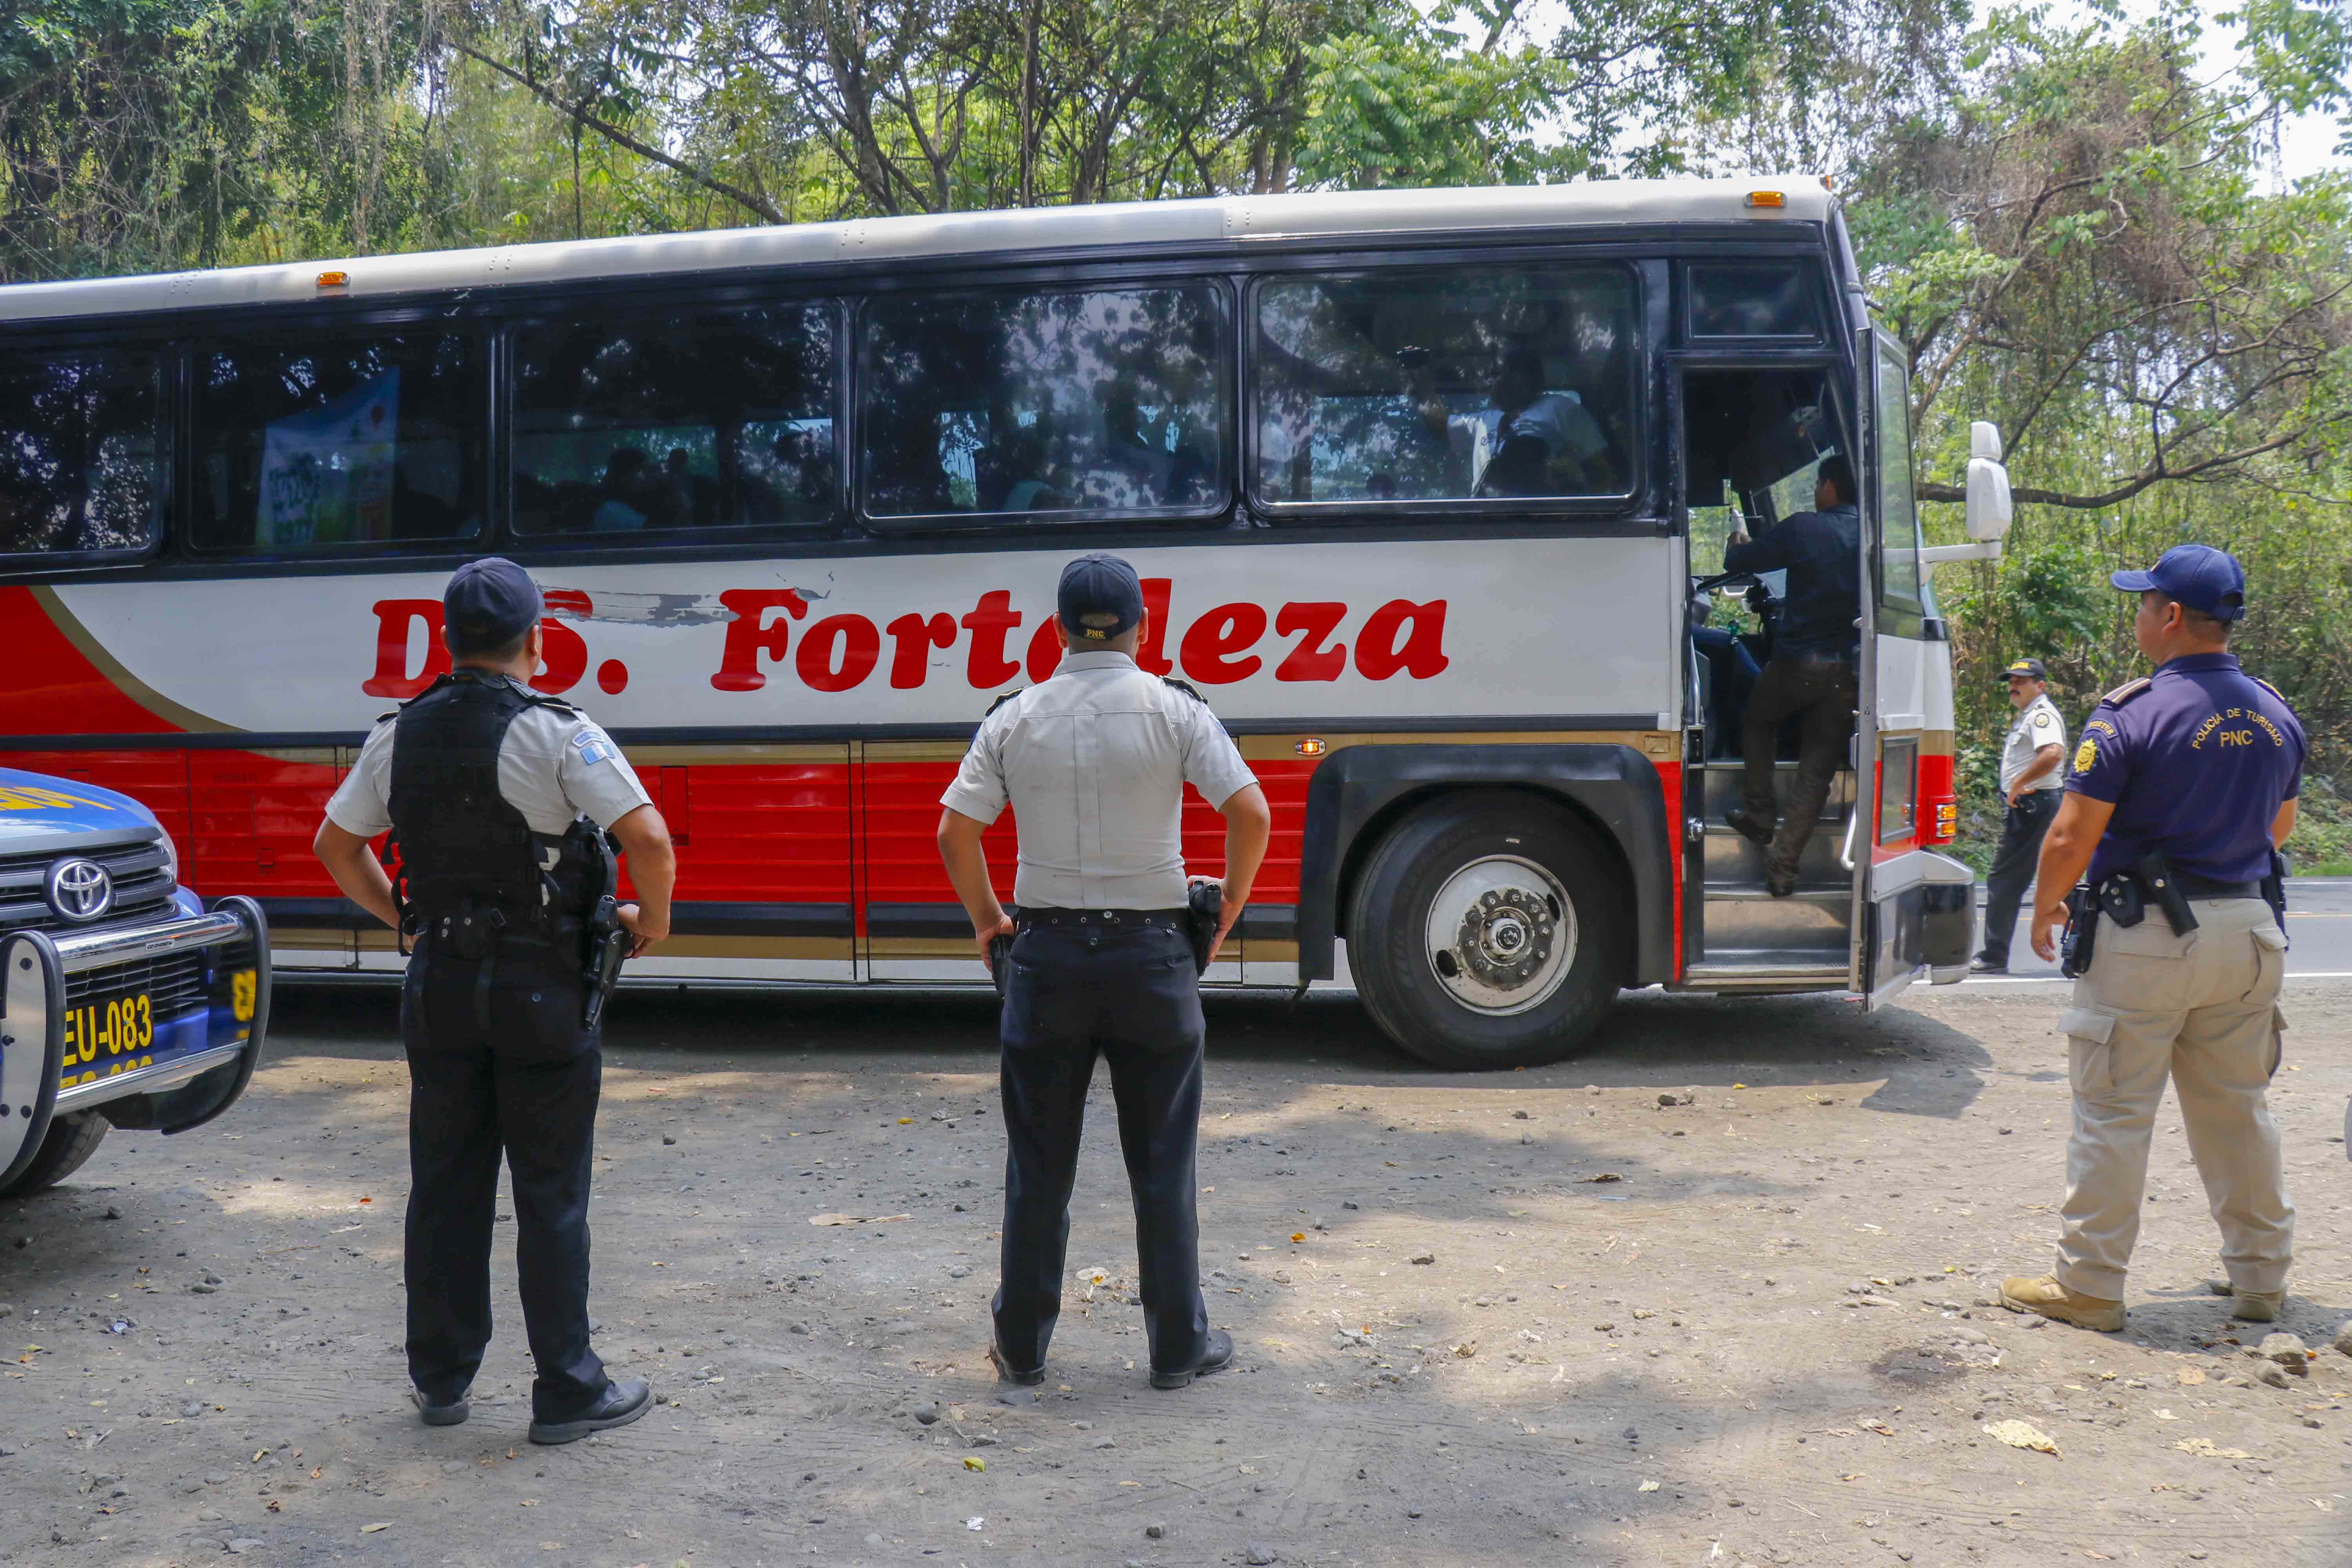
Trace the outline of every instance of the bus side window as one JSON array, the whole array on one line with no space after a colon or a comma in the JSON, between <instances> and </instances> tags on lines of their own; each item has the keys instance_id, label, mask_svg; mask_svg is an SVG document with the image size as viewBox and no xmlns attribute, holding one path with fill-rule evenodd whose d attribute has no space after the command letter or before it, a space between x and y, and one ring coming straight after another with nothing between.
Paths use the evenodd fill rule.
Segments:
<instances>
[{"instance_id":1,"label":"bus side window","mask_svg":"<svg viewBox=\"0 0 2352 1568\"><path fill-rule=\"evenodd\" d=\"M867 303L861 326L862 478L865 511L877 521L993 513L1079 521L1100 516L1207 513L1223 509L1231 495L1224 386L1228 359L1225 300L1221 287L1203 281L1124 289L889 296Z\"/></svg>"},{"instance_id":2,"label":"bus side window","mask_svg":"<svg viewBox=\"0 0 2352 1568\"><path fill-rule=\"evenodd\" d=\"M142 555L157 542L162 464L158 358L153 353L111 349L73 350L47 354L29 348L0 356L0 555L62 563L75 557Z\"/></svg>"},{"instance_id":3,"label":"bus side window","mask_svg":"<svg viewBox=\"0 0 2352 1568\"><path fill-rule=\"evenodd\" d=\"M820 527L836 519L841 490L834 418L838 374L833 306L795 304L729 312L681 310L525 326L515 332L511 505L517 531L532 534L636 534L758 526Z\"/></svg>"},{"instance_id":4,"label":"bus side window","mask_svg":"<svg viewBox=\"0 0 2352 1568\"><path fill-rule=\"evenodd\" d=\"M285 342L199 342L194 353L194 492L190 509L192 546L202 552L270 554L314 553L474 537L480 532L484 485L483 342L478 334L417 329L349 337L316 334Z\"/></svg>"},{"instance_id":5,"label":"bus side window","mask_svg":"<svg viewBox=\"0 0 2352 1568\"><path fill-rule=\"evenodd\" d=\"M1633 492L1637 353L1634 278L1619 265L1396 268L1375 273L1271 279L1257 290L1252 392L1257 439L1254 494L1269 508L1323 503L1614 499Z\"/></svg>"}]
</instances>

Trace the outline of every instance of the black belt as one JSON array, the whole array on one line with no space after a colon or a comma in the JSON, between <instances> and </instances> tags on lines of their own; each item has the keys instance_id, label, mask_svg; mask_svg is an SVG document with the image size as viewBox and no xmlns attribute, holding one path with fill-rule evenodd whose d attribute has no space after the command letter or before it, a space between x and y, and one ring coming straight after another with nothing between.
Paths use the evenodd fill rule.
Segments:
<instances>
[{"instance_id":1,"label":"black belt","mask_svg":"<svg viewBox=\"0 0 2352 1568\"><path fill-rule=\"evenodd\" d=\"M2174 879L2185 898L2192 900L2255 899L2263 898L2263 884L2258 880L2234 881L2219 881L2175 871Z\"/></svg>"},{"instance_id":2,"label":"black belt","mask_svg":"<svg viewBox=\"0 0 2352 1568\"><path fill-rule=\"evenodd\" d=\"M1049 908L1021 908L1014 917L1021 929L1084 931L1090 935L1113 935L1153 930L1181 931L1186 911L1177 909L1139 910L1074 910Z\"/></svg>"}]
</instances>

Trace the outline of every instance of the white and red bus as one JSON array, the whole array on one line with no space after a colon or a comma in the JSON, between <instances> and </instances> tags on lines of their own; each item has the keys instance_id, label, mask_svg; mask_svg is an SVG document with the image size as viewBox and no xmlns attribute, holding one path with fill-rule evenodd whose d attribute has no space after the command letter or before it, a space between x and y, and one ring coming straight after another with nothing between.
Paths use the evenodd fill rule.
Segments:
<instances>
[{"instance_id":1,"label":"white and red bus","mask_svg":"<svg viewBox=\"0 0 2352 1568\"><path fill-rule=\"evenodd\" d=\"M992 699L1051 672L1053 584L1070 555L1108 548L1136 562L1151 606L1143 665L1196 685L1238 740L1276 810L1274 851L1214 984L1354 986L1388 1033L1433 1061L1501 1067L1570 1049L1622 989L1849 990L1876 1003L1918 976L1957 979L1969 953L1969 872L1933 848L1953 830L1951 660L1924 561L1915 510L1903 355L1872 327L1837 204L1817 181L1791 179L1283 196L877 220L415 255L0 289L0 620L16 671L0 696L4 761L130 792L159 813L199 887L261 902L280 977L390 973L394 941L339 898L307 848L324 801L373 721L445 669L437 595L456 563L491 552L524 562L550 601L544 690L576 700L618 737L673 827L681 854L674 940L631 973L684 983L982 983L932 840L939 795ZM1865 487L1861 732L1792 899L1768 899L1755 851L1720 820L1737 796L1738 747L1692 606L1749 586L1716 581L1723 535L1809 506L1812 470L1832 451L1858 456ZM1218 861L1217 819L1191 802L1186 841L1196 872ZM1010 819L988 841L1009 889Z\"/></svg>"}]
</instances>

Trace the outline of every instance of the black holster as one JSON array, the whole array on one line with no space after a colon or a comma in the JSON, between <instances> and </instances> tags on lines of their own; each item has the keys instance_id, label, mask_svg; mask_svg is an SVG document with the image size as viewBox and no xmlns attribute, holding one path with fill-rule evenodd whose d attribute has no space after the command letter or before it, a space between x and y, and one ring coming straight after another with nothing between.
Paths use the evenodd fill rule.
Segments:
<instances>
[{"instance_id":1,"label":"black holster","mask_svg":"<svg viewBox=\"0 0 2352 1568\"><path fill-rule=\"evenodd\" d=\"M2136 858L2135 870L2145 898L2162 910L2175 936L2184 936L2199 927L2187 896L2171 869L2167 857L2160 851L2151 851Z\"/></svg>"},{"instance_id":2,"label":"black holster","mask_svg":"<svg viewBox=\"0 0 2352 1568\"><path fill-rule=\"evenodd\" d=\"M1222 916L1223 887L1216 881L1202 881L1191 885L1187 894L1186 921L1187 932L1198 973L1205 973L1217 936Z\"/></svg>"},{"instance_id":3,"label":"black holster","mask_svg":"<svg viewBox=\"0 0 2352 1568\"><path fill-rule=\"evenodd\" d=\"M1002 1000L1007 995L1013 936L1000 933L991 938L987 948L987 965L996 992Z\"/></svg>"},{"instance_id":4,"label":"black holster","mask_svg":"<svg viewBox=\"0 0 2352 1568\"><path fill-rule=\"evenodd\" d=\"M585 926L582 1028L593 1030L598 1026L603 1012L613 993L633 939L619 918L616 897L609 893L603 895Z\"/></svg>"},{"instance_id":5,"label":"black holster","mask_svg":"<svg viewBox=\"0 0 2352 1568\"><path fill-rule=\"evenodd\" d=\"M2078 978L2089 971L2095 955L2097 921L2102 910L2102 898L2088 885L2079 885L2068 894L2065 903L2070 918L2061 942L2061 973L2067 978Z\"/></svg>"},{"instance_id":6,"label":"black holster","mask_svg":"<svg viewBox=\"0 0 2352 1568\"><path fill-rule=\"evenodd\" d=\"M2274 847L2270 853L2268 872L2261 882L2261 896L2271 910L2284 936L2285 932L2286 906L2285 881L2288 868L2285 856Z\"/></svg>"}]
</instances>

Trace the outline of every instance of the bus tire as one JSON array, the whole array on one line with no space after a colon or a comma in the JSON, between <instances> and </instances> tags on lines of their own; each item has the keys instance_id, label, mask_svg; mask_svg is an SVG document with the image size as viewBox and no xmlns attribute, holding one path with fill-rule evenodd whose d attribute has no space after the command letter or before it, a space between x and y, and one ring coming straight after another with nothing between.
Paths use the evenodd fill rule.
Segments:
<instances>
[{"instance_id":1,"label":"bus tire","mask_svg":"<svg viewBox=\"0 0 2352 1568\"><path fill-rule=\"evenodd\" d=\"M0 1198L27 1195L57 1184L82 1165L95 1152L111 1125L96 1110L55 1117L37 1154L25 1170L4 1188L0 1188Z\"/></svg>"},{"instance_id":2,"label":"bus tire","mask_svg":"<svg viewBox=\"0 0 2352 1568\"><path fill-rule=\"evenodd\" d=\"M1613 1004L1625 969L1631 922L1619 876L1600 846L1563 812L1525 796L1489 795L1448 800L1420 811L1392 828L1373 851L1356 881L1348 931L1349 966L1360 996L1376 1024L1403 1048L1440 1068L1497 1070L1553 1062L1573 1053Z\"/></svg>"}]
</instances>

